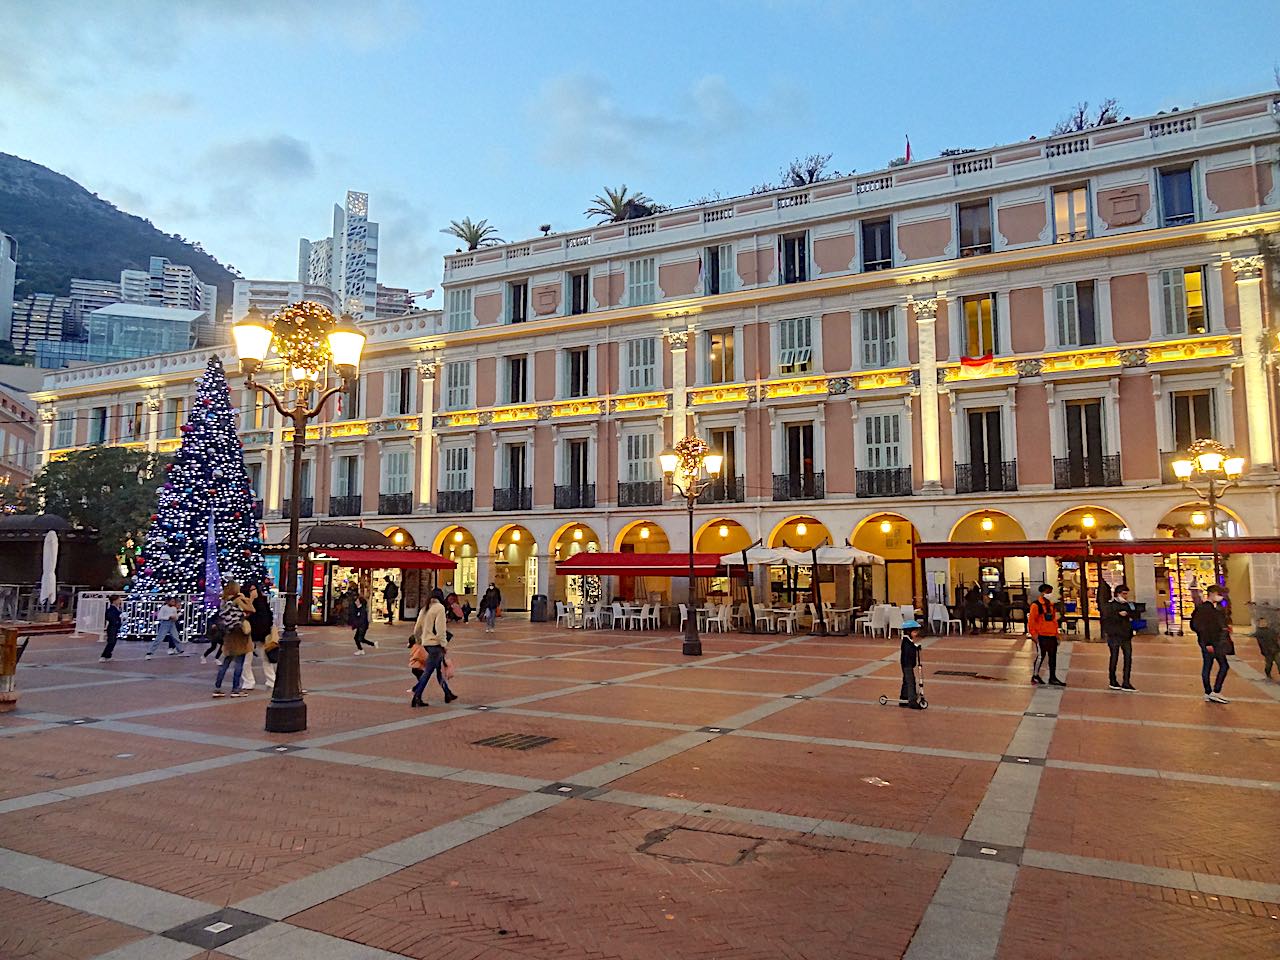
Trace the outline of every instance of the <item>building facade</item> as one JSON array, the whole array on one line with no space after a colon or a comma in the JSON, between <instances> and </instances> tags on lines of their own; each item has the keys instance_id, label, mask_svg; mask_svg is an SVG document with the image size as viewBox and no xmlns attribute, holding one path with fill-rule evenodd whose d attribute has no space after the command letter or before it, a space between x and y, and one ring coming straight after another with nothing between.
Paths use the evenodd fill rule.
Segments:
<instances>
[{"instance_id":1,"label":"building facade","mask_svg":"<svg viewBox=\"0 0 1280 960\"><path fill-rule=\"evenodd\" d=\"M14 385L4 382L5 368L0 366L0 509L14 498L31 480L38 458L36 415L24 391Z\"/></svg>"},{"instance_id":2,"label":"building facade","mask_svg":"<svg viewBox=\"0 0 1280 960\"><path fill-rule=\"evenodd\" d=\"M23 300L13 303L10 339L15 352L34 356L39 343L61 341L69 334L74 334L76 327L71 299L67 297L59 297L49 294L31 294Z\"/></svg>"},{"instance_id":3,"label":"building facade","mask_svg":"<svg viewBox=\"0 0 1280 960\"><path fill-rule=\"evenodd\" d=\"M14 238L0 231L0 341L11 341L12 323L16 277L17 244Z\"/></svg>"},{"instance_id":4,"label":"building facade","mask_svg":"<svg viewBox=\"0 0 1280 960\"><path fill-rule=\"evenodd\" d=\"M234 284L231 318L233 323L243 318L254 306L268 316L286 305L303 300L316 302L337 313L338 299L328 286L297 281L237 280Z\"/></svg>"},{"instance_id":5,"label":"building facade","mask_svg":"<svg viewBox=\"0 0 1280 960\"><path fill-rule=\"evenodd\" d=\"M1213 436L1246 457L1249 470L1217 519L1221 535L1277 535L1275 328L1268 247L1280 226L1280 130L1275 95L1268 94L779 191L667 211L655 216L446 257L443 311L373 322L359 385L315 430L302 480L306 513L361 519L459 559L458 588L496 581L513 608L535 593L566 597L583 588L555 575L555 560L578 550L657 552L689 549L683 500L673 500L657 468L658 452L694 432L726 456L724 477L702 497L694 540L697 550L731 554L755 543L801 549L849 543L887 558L882 582L837 582L835 600L868 592L905 601L952 593L959 584L1051 581L1070 597L1126 578L1141 601L1178 612L1206 579L1204 510L1170 473L1171 455L1198 437ZM187 395L204 359L193 354L50 375L42 395L46 456L87 441L76 415L59 431L65 413L91 404L146 405L153 419ZM1114 557L1082 566L1040 556L912 561L914 543L1145 539L1187 540L1168 556ZM288 481L281 424L247 395L243 407L246 454L269 524L279 518ZM1236 597L1280 599L1280 584L1266 557L1233 557L1227 571ZM682 594L682 583L613 583L614 592ZM780 574L766 573L758 585L773 590Z\"/></svg>"},{"instance_id":6,"label":"building facade","mask_svg":"<svg viewBox=\"0 0 1280 960\"><path fill-rule=\"evenodd\" d=\"M344 206L334 205L332 236L314 241L302 239L299 246L299 281L329 287L337 297L343 312L359 319L374 319L377 311L377 270L379 225L369 219L368 194L348 190Z\"/></svg>"}]
</instances>

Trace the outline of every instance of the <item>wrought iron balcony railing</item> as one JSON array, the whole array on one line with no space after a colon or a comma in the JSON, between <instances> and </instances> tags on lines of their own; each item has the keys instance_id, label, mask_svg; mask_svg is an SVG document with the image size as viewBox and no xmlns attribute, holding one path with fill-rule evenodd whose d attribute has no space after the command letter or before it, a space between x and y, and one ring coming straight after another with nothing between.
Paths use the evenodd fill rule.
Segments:
<instances>
[{"instance_id":1,"label":"wrought iron balcony railing","mask_svg":"<svg viewBox=\"0 0 1280 960\"><path fill-rule=\"evenodd\" d=\"M329 516L334 517L359 516L362 511L362 496L357 495L331 496L329 500Z\"/></svg>"},{"instance_id":2,"label":"wrought iron balcony railing","mask_svg":"<svg viewBox=\"0 0 1280 960\"><path fill-rule=\"evenodd\" d=\"M495 488L493 492L493 509L499 511L526 511L532 509L532 487L507 487Z\"/></svg>"},{"instance_id":3,"label":"wrought iron balcony railing","mask_svg":"<svg viewBox=\"0 0 1280 960\"><path fill-rule=\"evenodd\" d=\"M554 492L554 506L556 510L591 508L595 507L595 484L585 484L583 485L556 485Z\"/></svg>"},{"instance_id":4,"label":"wrought iron balcony railing","mask_svg":"<svg viewBox=\"0 0 1280 960\"><path fill-rule=\"evenodd\" d=\"M1017 490L1017 481L1016 460L969 464L955 463L955 488L957 494L983 492L1009 492Z\"/></svg>"},{"instance_id":5,"label":"wrought iron balcony railing","mask_svg":"<svg viewBox=\"0 0 1280 960\"><path fill-rule=\"evenodd\" d=\"M617 506L622 507L647 506L661 505L663 497L663 481L659 480L643 481L621 482L618 485L618 499Z\"/></svg>"},{"instance_id":6,"label":"wrought iron balcony railing","mask_svg":"<svg viewBox=\"0 0 1280 960\"><path fill-rule=\"evenodd\" d=\"M1119 455L1109 455L1099 458L1054 458L1054 484L1056 489L1069 489L1120 486L1122 482Z\"/></svg>"},{"instance_id":7,"label":"wrought iron balcony railing","mask_svg":"<svg viewBox=\"0 0 1280 960\"><path fill-rule=\"evenodd\" d=\"M436 512L444 514L463 513L469 513L473 512L474 495L472 490L441 490L437 492L436 505Z\"/></svg>"},{"instance_id":8,"label":"wrought iron balcony railing","mask_svg":"<svg viewBox=\"0 0 1280 960\"><path fill-rule=\"evenodd\" d=\"M775 474L773 478L773 500L778 501L811 500L825 498L825 476L823 472L795 474Z\"/></svg>"},{"instance_id":9,"label":"wrought iron balcony railing","mask_svg":"<svg viewBox=\"0 0 1280 960\"><path fill-rule=\"evenodd\" d=\"M379 497L379 513L383 515L406 515L412 512L412 493L396 493L392 494L382 493Z\"/></svg>"},{"instance_id":10,"label":"wrought iron balcony railing","mask_svg":"<svg viewBox=\"0 0 1280 960\"><path fill-rule=\"evenodd\" d=\"M908 496L912 494L912 476L910 467L895 468L855 471L855 496L860 497L883 497Z\"/></svg>"}]
</instances>

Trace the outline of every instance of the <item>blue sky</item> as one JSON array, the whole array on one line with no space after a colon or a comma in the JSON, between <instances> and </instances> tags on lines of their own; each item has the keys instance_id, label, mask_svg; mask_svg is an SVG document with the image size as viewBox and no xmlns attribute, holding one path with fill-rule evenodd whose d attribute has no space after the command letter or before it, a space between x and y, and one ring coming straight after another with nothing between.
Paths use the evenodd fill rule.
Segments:
<instances>
[{"instance_id":1,"label":"blue sky","mask_svg":"<svg viewBox=\"0 0 1280 960\"><path fill-rule=\"evenodd\" d=\"M169 232L200 240L211 253L252 277L284 278L296 271L296 238L328 233L331 206L349 188L370 192L371 215L382 223L380 280L417 289L439 286L442 255L454 247L439 230L455 217L489 218L509 241L534 235L542 222L564 231L586 225L582 212L602 185L626 183L670 204L745 192L799 153L830 152L839 170L875 170L900 153L907 132L917 160L949 147L979 147L1043 134L1078 101L1118 97L1124 113L1135 115L1273 89L1280 15L1274 0L1050 3L860 2L774 0L414 3L394 0L0 0L0 149L52 167Z\"/></svg>"}]
</instances>

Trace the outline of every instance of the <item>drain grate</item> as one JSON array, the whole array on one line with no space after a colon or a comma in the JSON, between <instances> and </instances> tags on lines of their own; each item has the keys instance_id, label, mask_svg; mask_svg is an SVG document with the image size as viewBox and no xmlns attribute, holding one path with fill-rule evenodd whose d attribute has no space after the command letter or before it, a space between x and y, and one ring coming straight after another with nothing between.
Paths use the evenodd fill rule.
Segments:
<instances>
[{"instance_id":1,"label":"drain grate","mask_svg":"<svg viewBox=\"0 0 1280 960\"><path fill-rule=\"evenodd\" d=\"M558 738L531 734L511 733L503 733L473 742L473 745L525 751L538 748L556 741Z\"/></svg>"}]
</instances>

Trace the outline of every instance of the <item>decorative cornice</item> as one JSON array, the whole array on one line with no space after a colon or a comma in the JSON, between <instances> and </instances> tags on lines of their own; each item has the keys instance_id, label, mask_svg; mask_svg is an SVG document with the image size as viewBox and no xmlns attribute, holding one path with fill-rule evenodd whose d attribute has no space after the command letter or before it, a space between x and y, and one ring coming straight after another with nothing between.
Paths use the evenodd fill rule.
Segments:
<instances>
[{"instance_id":1,"label":"decorative cornice","mask_svg":"<svg viewBox=\"0 0 1280 960\"><path fill-rule=\"evenodd\" d=\"M908 305L912 308L916 323L930 323L936 320L938 304L938 299L934 297L920 300L913 298L908 298Z\"/></svg>"},{"instance_id":2,"label":"decorative cornice","mask_svg":"<svg viewBox=\"0 0 1280 960\"><path fill-rule=\"evenodd\" d=\"M664 334L672 351L683 350L687 349L689 334L689 330L665 330Z\"/></svg>"},{"instance_id":3,"label":"decorative cornice","mask_svg":"<svg viewBox=\"0 0 1280 960\"><path fill-rule=\"evenodd\" d=\"M435 379L439 372L440 360L434 359L421 359L417 361L417 368L420 378L424 381L430 381Z\"/></svg>"},{"instance_id":4,"label":"decorative cornice","mask_svg":"<svg viewBox=\"0 0 1280 960\"><path fill-rule=\"evenodd\" d=\"M39 409L40 420L44 423L51 423L55 421L56 417L56 411L54 407L49 405L42 405Z\"/></svg>"},{"instance_id":5,"label":"decorative cornice","mask_svg":"<svg viewBox=\"0 0 1280 960\"><path fill-rule=\"evenodd\" d=\"M846 377L833 377L828 380L827 385L828 395L841 395L845 394L849 391L851 384L850 378Z\"/></svg>"},{"instance_id":6,"label":"decorative cornice","mask_svg":"<svg viewBox=\"0 0 1280 960\"><path fill-rule=\"evenodd\" d=\"M144 401L148 410L153 413L158 412L161 407L161 401L159 396L155 394L148 394Z\"/></svg>"},{"instance_id":7,"label":"decorative cornice","mask_svg":"<svg viewBox=\"0 0 1280 960\"><path fill-rule=\"evenodd\" d=\"M1255 281L1261 279L1264 265L1264 258L1260 255L1251 255L1253 256L1235 257L1231 258L1231 265L1237 282Z\"/></svg>"},{"instance_id":8,"label":"decorative cornice","mask_svg":"<svg viewBox=\"0 0 1280 960\"><path fill-rule=\"evenodd\" d=\"M1117 355L1123 367L1132 368L1139 368L1148 366L1149 352L1146 348L1134 348L1119 351Z\"/></svg>"},{"instance_id":9,"label":"decorative cornice","mask_svg":"<svg viewBox=\"0 0 1280 960\"><path fill-rule=\"evenodd\" d=\"M1014 365L1019 377L1027 378L1039 376L1043 369L1043 361L1037 358L1029 358L1016 361Z\"/></svg>"}]
</instances>

